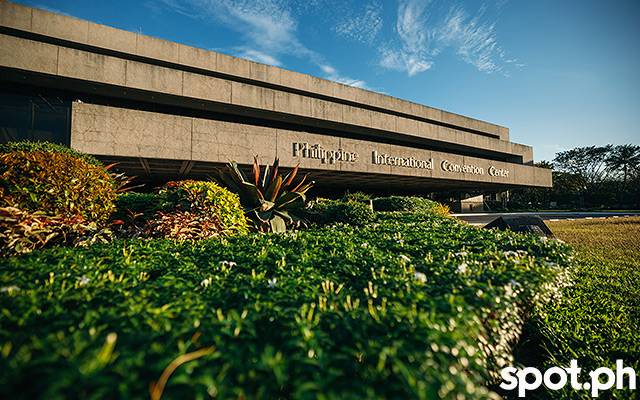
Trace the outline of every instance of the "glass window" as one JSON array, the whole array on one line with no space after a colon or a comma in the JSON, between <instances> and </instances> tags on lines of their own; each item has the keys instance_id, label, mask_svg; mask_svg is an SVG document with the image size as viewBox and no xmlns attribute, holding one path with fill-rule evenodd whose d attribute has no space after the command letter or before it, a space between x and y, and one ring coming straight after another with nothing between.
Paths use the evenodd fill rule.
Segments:
<instances>
[{"instance_id":1,"label":"glass window","mask_svg":"<svg viewBox=\"0 0 640 400\"><path fill-rule=\"evenodd\" d=\"M25 140L40 141L48 141L69 146L70 126L70 102L55 98L44 97L40 95L31 95L0 92L0 143Z\"/></svg>"}]
</instances>

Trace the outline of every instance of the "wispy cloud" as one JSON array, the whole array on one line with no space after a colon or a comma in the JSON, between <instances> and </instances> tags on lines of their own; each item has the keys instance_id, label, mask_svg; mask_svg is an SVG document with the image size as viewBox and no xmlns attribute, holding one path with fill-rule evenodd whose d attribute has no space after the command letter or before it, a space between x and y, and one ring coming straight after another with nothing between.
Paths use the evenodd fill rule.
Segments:
<instances>
[{"instance_id":1,"label":"wispy cloud","mask_svg":"<svg viewBox=\"0 0 640 400\"><path fill-rule=\"evenodd\" d=\"M231 53L239 57L276 66L283 66L282 58L287 55L305 59L317 66L328 79L355 86L362 87L366 86L364 82L356 79L352 79L341 76L322 55L308 48L300 41L298 33L298 19L289 2L282 0L162 0L164 5L177 12L195 18L200 18L224 25L228 28L237 31L244 44L233 48Z\"/></svg>"},{"instance_id":2,"label":"wispy cloud","mask_svg":"<svg viewBox=\"0 0 640 400\"><path fill-rule=\"evenodd\" d=\"M430 48L432 41L428 27L428 18L427 7L430 1L406 0L401 2L398 8L395 30L398 39L382 45L379 50L381 55L380 64L383 68L407 72L410 77L431 68L433 64L432 58L434 51Z\"/></svg>"},{"instance_id":3,"label":"wispy cloud","mask_svg":"<svg viewBox=\"0 0 640 400\"><path fill-rule=\"evenodd\" d=\"M340 75L337 70L332 67L328 65L321 65L320 67L324 74L326 79L339 83L360 88L365 89L371 89L366 85L365 81L351 78Z\"/></svg>"},{"instance_id":4,"label":"wispy cloud","mask_svg":"<svg viewBox=\"0 0 640 400\"><path fill-rule=\"evenodd\" d=\"M495 57L501 53L494 30L495 28L495 23L482 22L483 13L482 9L476 16L471 17L469 13L460 7L453 7L445 19L443 25L437 33L439 43L443 46L452 46L463 61L475 66L479 70L485 72L494 72L500 69L495 62Z\"/></svg>"},{"instance_id":5,"label":"wispy cloud","mask_svg":"<svg viewBox=\"0 0 640 400\"><path fill-rule=\"evenodd\" d=\"M382 28L383 24L382 13L382 5L376 2L366 5L364 11L358 14L350 13L341 17L339 22L332 29L333 32L342 37L353 40L369 44L373 42Z\"/></svg>"},{"instance_id":6,"label":"wispy cloud","mask_svg":"<svg viewBox=\"0 0 640 400\"><path fill-rule=\"evenodd\" d=\"M272 56L253 49L244 49L239 55L239 57L244 59L253 61L278 67L283 65L277 58Z\"/></svg>"},{"instance_id":7,"label":"wispy cloud","mask_svg":"<svg viewBox=\"0 0 640 400\"><path fill-rule=\"evenodd\" d=\"M385 46L380 49L381 56L380 65L385 68L392 70L405 71L410 77L427 70L433 66L434 62L429 60L429 57L425 57L421 55L401 50L396 49L390 46Z\"/></svg>"},{"instance_id":8,"label":"wispy cloud","mask_svg":"<svg viewBox=\"0 0 640 400\"><path fill-rule=\"evenodd\" d=\"M515 60L506 60L506 53L499 45L494 21L489 20L486 16L487 7L483 6L474 15L459 5L446 6L445 2L416 0L400 0L395 28L396 38L379 46L379 64L386 69L403 71L412 76L432 68L437 55L448 50L452 51L463 61L472 65L480 71L487 73L501 72L508 76L507 65L512 64L517 68L523 66Z\"/></svg>"},{"instance_id":9,"label":"wispy cloud","mask_svg":"<svg viewBox=\"0 0 640 400\"><path fill-rule=\"evenodd\" d=\"M297 24L285 2L277 0L162 0L165 5L175 11L188 16L212 21L237 31L241 38L246 44L235 48L236 55L243 56L248 56L256 61L260 60L275 65L280 65L279 56L286 53L290 54L303 55L309 51L299 42L296 36Z\"/></svg>"}]
</instances>

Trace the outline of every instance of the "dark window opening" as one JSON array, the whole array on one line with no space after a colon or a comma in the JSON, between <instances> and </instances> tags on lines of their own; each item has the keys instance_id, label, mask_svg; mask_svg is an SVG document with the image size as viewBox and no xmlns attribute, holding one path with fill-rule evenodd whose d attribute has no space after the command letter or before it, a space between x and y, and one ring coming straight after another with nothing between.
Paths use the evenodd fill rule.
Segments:
<instances>
[{"instance_id":1,"label":"dark window opening","mask_svg":"<svg viewBox=\"0 0 640 400\"><path fill-rule=\"evenodd\" d=\"M36 92L4 92L0 93L0 143L5 144L11 142L28 140L33 141L43 141L70 146L70 115L71 102L57 97L46 97Z\"/></svg>"}]
</instances>

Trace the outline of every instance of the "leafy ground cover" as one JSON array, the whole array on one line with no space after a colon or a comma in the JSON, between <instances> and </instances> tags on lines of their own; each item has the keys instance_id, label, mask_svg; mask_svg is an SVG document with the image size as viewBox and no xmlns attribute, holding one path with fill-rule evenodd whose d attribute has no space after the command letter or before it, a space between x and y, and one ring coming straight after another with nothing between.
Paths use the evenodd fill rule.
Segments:
<instances>
[{"instance_id":1,"label":"leafy ground cover","mask_svg":"<svg viewBox=\"0 0 640 400\"><path fill-rule=\"evenodd\" d=\"M56 248L0 261L0 397L16 399L131 398L148 398L150 387L163 398L422 398L495 398L486 387L500 367L512 359L509 344L517 336L525 311L554 293L551 282L557 282L571 262L566 245L537 237L477 229L449 218L416 214L377 214L377 220L359 228L343 225L282 234L258 234L180 243L165 239L118 241L81 248Z\"/></svg>"},{"instance_id":2,"label":"leafy ground cover","mask_svg":"<svg viewBox=\"0 0 640 400\"><path fill-rule=\"evenodd\" d=\"M583 370L580 381L585 382L590 379L585 373L604 366L615 370L617 359L623 360L624 366L633 368L640 374L640 217L550 222L549 226L556 236L570 244L576 251L577 267L571 278L574 284L563 289L560 301L550 306L540 308L527 327L528 341L522 346L530 350L521 352L519 360L527 365L534 365L543 370L552 366L569 366L570 360L575 359ZM589 391L575 391L568 384L563 390L557 391L540 390L531 394L531 398L564 398L568 399L591 398ZM601 398L629 399L635 395L626 384L623 390L611 389L602 393Z\"/></svg>"}]
</instances>

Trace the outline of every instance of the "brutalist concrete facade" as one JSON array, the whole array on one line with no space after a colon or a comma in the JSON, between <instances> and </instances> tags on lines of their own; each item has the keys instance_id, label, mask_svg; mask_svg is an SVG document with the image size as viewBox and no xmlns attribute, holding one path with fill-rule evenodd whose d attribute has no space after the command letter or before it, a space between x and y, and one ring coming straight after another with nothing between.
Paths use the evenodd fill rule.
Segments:
<instances>
[{"instance_id":1,"label":"brutalist concrete facade","mask_svg":"<svg viewBox=\"0 0 640 400\"><path fill-rule=\"evenodd\" d=\"M277 156L285 169L300 165L301 170L310 173L319 186L425 193L440 190L496 190L528 186L551 187L551 171L533 167L533 148L510 142L507 128L379 94L306 75L68 17L0 0L0 81L9 85L62 94L73 99L71 110L70 146L106 161L118 162L121 169L155 183L170 179L201 178L215 174L215 169L231 159L248 166L257 155L265 164Z\"/></svg>"}]
</instances>

